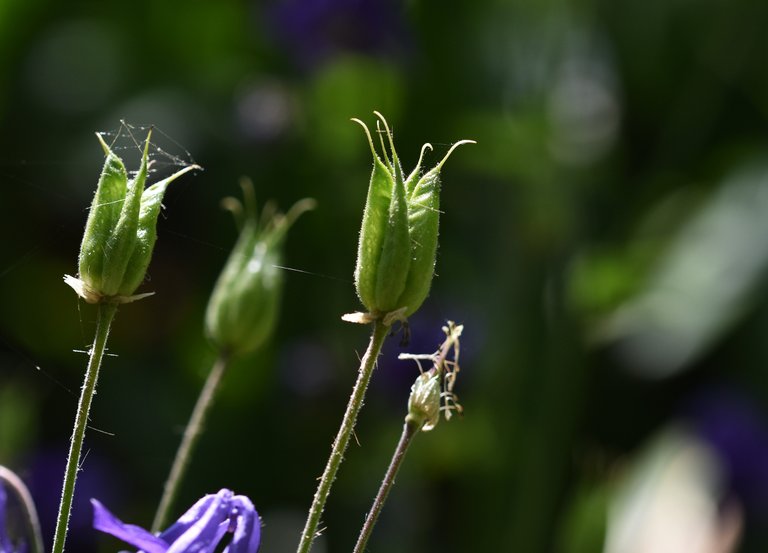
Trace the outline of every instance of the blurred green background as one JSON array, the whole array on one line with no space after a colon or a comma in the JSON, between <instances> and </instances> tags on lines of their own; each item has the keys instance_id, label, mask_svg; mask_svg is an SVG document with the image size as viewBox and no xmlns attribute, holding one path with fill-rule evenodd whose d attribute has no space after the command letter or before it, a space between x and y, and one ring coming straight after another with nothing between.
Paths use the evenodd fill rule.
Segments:
<instances>
[{"instance_id":1,"label":"blurred green background","mask_svg":"<svg viewBox=\"0 0 768 553\"><path fill-rule=\"evenodd\" d=\"M75 271L79 240L104 156L93 132L119 130L121 120L160 128L159 147L206 170L171 185L146 289L157 295L119 310L93 411L68 551L115 551L118 542L91 532L88 497L97 496L125 520L148 526L182 429L214 355L201 334L207 296L237 234L230 216L218 207L221 197L239 194L239 176L251 176L260 202L273 197L284 209L303 196L315 197L320 207L297 222L287 240L284 307L272 344L230 371L176 509L225 486L251 497L265 521L263 552L292 552L367 341L367 328L342 323L339 315L359 309L352 282L357 236L371 165L367 142L350 116L372 123L374 108L388 116L405 166L414 165L422 142L432 142L434 163L460 138L479 142L456 152L443 171L441 240L432 295L411 322L413 343L404 351L390 338L361 418L324 516L325 532L315 551L350 551L396 441L416 367L395 357L401 351L428 353L437 347L446 318L466 324L457 390L466 415L416 439L370 544L370 551L509 551L520 552L763 551L768 543L768 140L768 3L761 0L396 2L386 0L182 1L115 3L0 0L0 462L18 471L32 488L48 533L57 506L63 462L95 315L61 281ZM129 169L139 163L135 147L123 150ZM170 159L156 150L159 170Z\"/></svg>"}]
</instances>

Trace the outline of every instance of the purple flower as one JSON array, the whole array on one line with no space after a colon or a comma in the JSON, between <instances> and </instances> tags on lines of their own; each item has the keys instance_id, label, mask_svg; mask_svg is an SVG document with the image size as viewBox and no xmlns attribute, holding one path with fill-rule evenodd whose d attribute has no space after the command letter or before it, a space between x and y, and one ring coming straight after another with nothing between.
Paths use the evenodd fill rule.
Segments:
<instances>
[{"instance_id":1,"label":"purple flower","mask_svg":"<svg viewBox=\"0 0 768 553\"><path fill-rule=\"evenodd\" d=\"M278 2L272 2L266 13L267 32L272 34L278 43L289 52L300 66L310 69L340 53L355 52L366 54L402 54L410 41L402 15L402 3L395 0L283 0Z\"/></svg>"},{"instance_id":2,"label":"purple flower","mask_svg":"<svg viewBox=\"0 0 768 553\"><path fill-rule=\"evenodd\" d=\"M246 496L236 495L230 490L222 489L218 493L204 496L172 525L157 536L138 526L124 523L118 519L97 500L91 499L94 510L94 528L114 536L146 553L214 553L228 532L233 534L231 541L222 553L255 553L258 549L260 541L260 519L252 503Z\"/></svg>"},{"instance_id":3,"label":"purple flower","mask_svg":"<svg viewBox=\"0 0 768 553\"><path fill-rule=\"evenodd\" d=\"M688 406L687 411L700 437L716 451L726 472L727 484L731 492L735 493L745 503L747 508L764 513L768 510L768 425L766 425L766 413L762 412L757 404L743 391L721 384L717 389L706 389L698 393Z\"/></svg>"},{"instance_id":4,"label":"purple flower","mask_svg":"<svg viewBox=\"0 0 768 553\"><path fill-rule=\"evenodd\" d=\"M27 547L24 544L20 544L18 548L15 548L8 533L8 526L6 516L7 494L1 482L0 484L0 553L23 553L27 551Z\"/></svg>"}]
</instances>

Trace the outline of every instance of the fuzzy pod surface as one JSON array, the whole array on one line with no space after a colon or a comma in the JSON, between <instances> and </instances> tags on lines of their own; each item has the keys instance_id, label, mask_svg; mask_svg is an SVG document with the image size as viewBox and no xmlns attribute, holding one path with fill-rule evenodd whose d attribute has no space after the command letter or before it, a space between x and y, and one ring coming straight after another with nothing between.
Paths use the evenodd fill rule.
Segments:
<instances>
[{"instance_id":1,"label":"fuzzy pod surface","mask_svg":"<svg viewBox=\"0 0 768 553\"><path fill-rule=\"evenodd\" d=\"M388 124L380 113L374 112L378 118L377 131L382 125L387 138L387 143L381 138L381 158L377 152L369 129L360 119L352 119L362 126L368 139L373 159L373 166L359 238L357 259L354 276L356 290L359 298L367 310L376 317L402 309L404 318L410 316L418 309L429 294L436 260L439 224L440 172L444 163L458 146L473 141L465 139L454 144L446 155L436 166L422 174L422 163L425 151L433 147L426 143L422 148L418 163L411 173L405 178Z\"/></svg>"},{"instance_id":2,"label":"fuzzy pod surface","mask_svg":"<svg viewBox=\"0 0 768 553\"><path fill-rule=\"evenodd\" d=\"M189 165L145 189L148 173L148 158L151 130L145 140L140 167L135 176L130 179L122 159L116 155L99 134L97 136L106 155L105 161L89 212L78 258L78 278L66 275L64 279L87 303L111 302L116 303L126 303L145 296L147 294L133 295L144 279L150 262L157 237L156 226L166 189L173 180L194 169L199 169L198 165Z\"/></svg>"}]
</instances>

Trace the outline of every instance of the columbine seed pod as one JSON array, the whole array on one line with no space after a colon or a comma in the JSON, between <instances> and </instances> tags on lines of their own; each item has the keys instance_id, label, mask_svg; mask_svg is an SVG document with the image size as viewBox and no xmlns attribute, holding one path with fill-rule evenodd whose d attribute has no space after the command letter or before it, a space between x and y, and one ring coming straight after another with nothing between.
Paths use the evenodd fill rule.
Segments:
<instances>
[{"instance_id":1,"label":"columbine seed pod","mask_svg":"<svg viewBox=\"0 0 768 553\"><path fill-rule=\"evenodd\" d=\"M387 122L379 112L374 112L383 126L388 138L390 157L382 137L381 144L383 159L376 153L370 132L362 120L352 119L363 127L369 142L374 162L360 234L355 272L355 283L357 294L371 317L376 318L397 312L400 317L408 317L418 309L429 293L435 265L439 222L440 171L446 160L459 145L475 141L463 140L456 143L436 166L422 175L421 164L426 149L433 149L430 144L423 145L416 168L405 179Z\"/></svg>"},{"instance_id":2,"label":"columbine seed pod","mask_svg":"<svg viewBox=\"0 0 768 553\"><path fill-rule=\"evenodd\" d=\"M97 136L105 152L106 159L88 217L79 255L79 279L66 274L64 279L87 303L128 303L152 294L132 295L144 279L157 237L156 226L163 197L168 185L178 177L194 169L201 169L196 165L190 165L145 189L148 170L148 154L151 134L151 130L146 137L140 168L135 177L129 180L124 163L110 148L98 133Z\"/></svg>"},{"instance_id":3,"label":"columbine seed pod","mask_svg":"<svg viewBox=\"0 0 768 553\"><path fill-rule=\"evenodd\" d=\"M420 374L412 386L408 402L408 414L406 418L406 423L414 425L416 429L426 431L433 429L439 420L440 413L441 379L440 373L434 368Z\"/></svg>"},{"instance_id":4,"label":"columbine seed pod","mask_svg":"<svg viewBox=\"0 0 768 553\"><path fill-rule=\"evenodd\" d=\"M241 355L254 351L271 333L276 320L283 281L281 267L283 243L286 232L299 215L315 206L314 200L306 199L297 202L286 215L275 213L271 204L267 204L259 221L257 217L252 184L246 180L241 183L245 199L245 214L241 203L233 198L225 199L224 206L237 214L244 215L240 235L216 283L207 307L205 322L206 334L217 348L229 355Z\"/></svg>"}]
</instances>

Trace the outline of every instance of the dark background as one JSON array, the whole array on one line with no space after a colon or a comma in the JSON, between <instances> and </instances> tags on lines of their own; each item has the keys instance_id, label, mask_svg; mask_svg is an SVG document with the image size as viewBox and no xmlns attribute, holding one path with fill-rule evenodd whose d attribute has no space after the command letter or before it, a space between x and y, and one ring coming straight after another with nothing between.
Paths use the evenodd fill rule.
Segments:
<instances>
[{"instance_id":1,"label":"dark background","mask_svg":"<svg viewBox=\"0 0 768 553\"><path fill-rule=\"evenodd\" d=\"M621 501L639 493L665 514L658 517L688 537L714 543L740 532L739 551L763 551L768 540L768 434L765 411L768 400L768 160L768 4L762 0L404 2L380 0L92 2L0 1L0 462L16 470L31 486L47 533L52 532L65 453L86 358L95 312L62 283L62 274L75 272L79 240L104 156L93 131L118 131L121 121L158 127L157 144L186 163L191 157L205 169L170 186L146 289L157 295L119 310L92 413L68 552L115 551L119 544L90 530L89 497L98 497L125 520L148 526L180 434L214 354L201 333L207 296L237 234L219 199L239 193L239 176L251 176L260 202L272 197L285 209L301 197L316 197L319 208L296 223L286 243L285 290L280 321L270 345L230 370L175 511L199 497L227 486L252 498L264 520L264 552L292 552L366 344L368 329L340 322L341 314L359 309L352 281L357 238L371 163L366 140L350 116L372 123L374 108L388 116L404 164L411 168L424 141L434 144L433 164L460 138L479 142L458 150L444 167L440 248L432 294L411 322L413 341L406 351L428 353L437 347L446 318L466 324L458 393L466 415L416 439L370 545L370 551L586 551L614 551L653 551L630 537L633 548L609 544L622 526ZM416 367L397 359L396 337L387 344L349 451L324 515L325 536L316 551L349 551L395 444ZM641 520L631 535L664 540L667 533ZM679 508L676 490L708 507ZM122 152L130 169L138 166L138 151L129 147ZM650 454L661 473L644 471ZM170 159L154 150L161 171Z\"/></svg>"}]
</instances>

